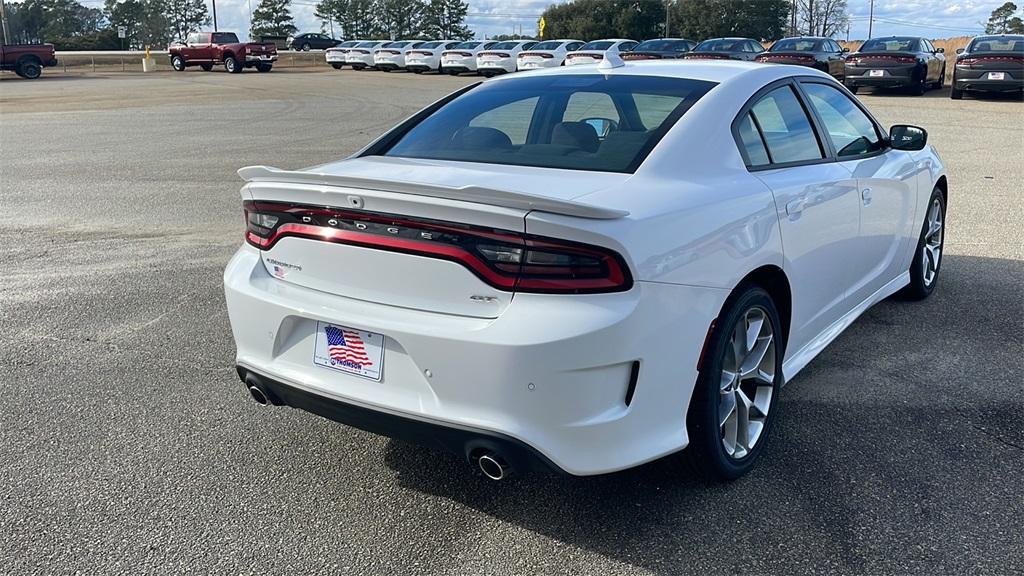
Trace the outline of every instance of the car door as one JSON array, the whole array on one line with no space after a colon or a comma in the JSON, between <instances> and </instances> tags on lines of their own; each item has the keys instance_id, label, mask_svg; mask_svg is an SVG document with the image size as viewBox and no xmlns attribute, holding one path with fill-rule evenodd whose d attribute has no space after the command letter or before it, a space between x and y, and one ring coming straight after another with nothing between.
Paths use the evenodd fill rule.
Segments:
<instances>
[{"instance_id":1,"label":"car door","mask_svg":"<svg viewBox=\"0 0 1024 576\"><path fill-rule=\"evenodd\" d=\"M188 48L188 52L186 59L192 61L207 62L212 60L212 54L211 33L193 33L188 36L187 44Z\"/></svg>"},{"instance_id":2,"label":"car door","mask_svg":"<svg viewBox=\"0 0 1024 576\"><path fill-rule=\"evenodd\" d=\"M830 53L828 57L828 72L834 77L840 79L844 78L845 64L845 58L841 48L838 43L832 40L826 40L826 47Z\"/></svg>"},{"instance_id":3,"label":"car door","mask_svg":"<svg viewBox=\"0 0 1024 576\"><path fill-rule=\"evenodd\" d=\"M938 58L934 46L926 39L921 39L923 53L927 63L928 77L927 76L929 82L934 82L938 81L941 71L941 63Z\"/></svg>"},{"instance_id":4,"label":"car door","mask_svg":"<svg viewBox=\"0 0 1024 576\"><path fill-rule=\"evenodd\" d=\"M811 109L815 113L839 164L848 168L856 180L859 193L859 214L858 239L844 259L853 276L849 291L850 305L855 307L907 270L906 260L911 240L916 237L912 232L916 198L915 162L909 153L890 149L876 122L851 98L836 86L822 81L802 80L801 85Z\"/></svg>"},{"instance_id":5,"label":"car door","mask_svg":"<svg viewBox=\"0 0 1024 576\"><path fill-rule=\"evenodd\" d=\"M760 91L746 106L733 125L748 169L771 189L775 198L785 258L784 269L790 281L792 296L790 350L796 353L845 314L846 291L853 277L846 261L859 233L859 198L856 180L846 167L833 161L828 148L818 133L795 83L787 80L775 83Z\"/></svg>"}]
</instances>

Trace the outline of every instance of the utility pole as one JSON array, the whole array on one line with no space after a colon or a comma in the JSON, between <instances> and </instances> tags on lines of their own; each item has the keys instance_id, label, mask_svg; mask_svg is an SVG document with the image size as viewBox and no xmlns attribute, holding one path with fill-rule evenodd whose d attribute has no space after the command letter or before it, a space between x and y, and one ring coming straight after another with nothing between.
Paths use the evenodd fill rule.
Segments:
<instances>
[{"instance_id":1,"label":"utility pole","mask_svg":"<svg viewBox=\"0 0 1024 576\"><path fill-rule=\"evenodd\" d=\"M3 44L7 44L10 43L9 37L10 37L4 4L3 0L0 0L0 24L2 24Z\"/></svg>"},{"instance_id":2,"label":"utility pole","mask_svg":"<svg viewBox=\"0 0 1024 576\"><path fill-rule=\"evenodd\" d=\"M214 32L218 32L216 4L215 0L211 0L212 8L213 20Z\"/></svg>"},{"instance_id":3,"label":"utility pole","mask_svg":"<svg viewBox=\"0 0 1024 576\"><path fill-rule=\"evenodd\" d=\"M664 37L670 37L670 28L671 6L671 0L666 0L665 3L666 14L665 17L665 22Z\"/></svg>"},{"instance_id":4,"label":"utility pole","mask_svg":"<svg viewBox=\"0 0 1024 576\"><path fill-rule=\"evenodd\" d=\"M870 0L869 17L869 24L868 39L872 39L873 23L873 18L874 0Z\"/></svg>"}]
</instances>

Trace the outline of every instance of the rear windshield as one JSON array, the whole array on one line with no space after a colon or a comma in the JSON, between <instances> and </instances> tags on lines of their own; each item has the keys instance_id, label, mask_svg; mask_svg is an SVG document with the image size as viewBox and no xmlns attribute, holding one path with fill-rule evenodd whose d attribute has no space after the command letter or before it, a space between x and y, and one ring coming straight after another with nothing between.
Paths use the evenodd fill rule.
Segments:
<instances>
[{"instance_id":1,"label":"rear windshield","mask_svg":"<svg viewBox=\"0 0 1024 576\"><path fill-rule=\"evenodd\" d=\"M880 52L891 51L916 52L918 48L918 38L886 38L884 39L873 39L866 41L859 51L862 52Z\"/></svg>"},{"instance_id":2,"label":"rear windshield","mask_svg":"<svg viewBox=\"0 0 1024 576\"><path fill-rule=\"evenodd\" d=\"M818 42L817 40L797 39L784 39L773 44L769 51L814 51Z\"/></svg>"},{"instance_id":3,"label":"rear windshield","mask_svg":"<svg viewBox=\"0 0 1024 576\"><path fill-rule=\"evenodd\" d=\"M408 41L395 41L397 42L392 42L385 45L384 47L391 48L399 48L404 47L412 43Z\"/></svg>"},{"instance_id":4,"label":"rear windshield","mask_svg":"<svg viewBox=\"0 0 1024 576\"><path fill-rule=\"evenodd\" d=\"M447 103L414 126L382 153L387 156L614 172L633 172L672 125L715 84L711 82L688 79L632 75L612 76L576 74L519 78L481 85Z\"/></svg>"},{"instance_id":5,"label":"rear windshield","mask_svg":"<svg viewBox=\"0 0 1024 576\"><path fill-rule=\"evenodd\" d=\"M556 50L564 43L559 41L548 41L535 44L532 48L534 50Z\"/></svg>"},{"instance_id":6,"label":"rear windshield","mask_svg":"<svg viewBox=\"0 0 1024 576\"><path fill-rule=\"evenodd\" d=\"M583 45L579 50L606 50L611 47L615 43L612 41L593 41Z\"/></svg>"},{"instance_id":7,"label":"rear windshield","mask_svg":"<svg viewBox=\"0 0 1024 576\"><path fill-rule=\"evenodd\" d=\"M688 50L689 43L685 41L673 40L650 40L641 43L634 47L633 51L672 51L683 52Z\"/></svg>"},{"instance_id":8,"label":"rear windshield","mask_svg":"<svg viewBox=\"0 0 1024 576\"><path fill-rule=\"evenodd\" d=\"M473 49L481 45L483 42L463 42L456 45L453 49Z\"/></svg>"},{"instance_id":9,"label":"rear windshield","mask_svg":"<svg viewBox=\"0 0 1024 576\"><path fill-rule=\"evenodd\" d=\"M363 42L357 45L356 47L361 48L369 48L374 47L382 43L378 41L366 41L368 42Z\"/></svg>"},{"instance_id":10,"label":"rear windshield","mask_svg":"<svg viewBox=\"0 0 1024 576\"><path fill-rule=\"evenodd\" d=\"M359 44L359 42L357 41L346 41L338 45L338 48L344 48L353 47Z\"/></svg>"},{"instance_id":11,"label":"rear windshield","mask_svg":"<svg viewBox=\"0 0 1024 576\"><path fill-rule=\"evenodd\" d=\"M725 40L719 39L717 40L709 40L702 42L695 47L693 51L738 51L740 48L738 40Z\"/></svg>"},{"instance_id":12,"label":"rear windshield","mask_svg":"<svg viewBox=\"0 0 1024 576\"><path fill-rule=\"evenodd\" d=\"M432 49L440 46L445 42L441 41L433 41L431 42L426 42L417 47L419 48L426 49Z\"/></svg>"},{"instance_id":13,"label":"rear windshield","mask_svg":"<svg viewBox=\"0 0 1024 576\"><path fill-rule=\"evenodd\" d=\"M967 51L972 52L1024 52L1024 36L1011 37L983 37L975 38L970 45Z\"/></svg>"},{"instance_id":14,"label":"rear windshield","mask_svg":"<svg viewBox=\"0 0 1024 576\"><path fill-rule=\"evenodd\" d=\"M490 49L499 50L509 50L514 49L521 43L517 42L501 42L493 45Z\"/></svg>"}]
</instances>

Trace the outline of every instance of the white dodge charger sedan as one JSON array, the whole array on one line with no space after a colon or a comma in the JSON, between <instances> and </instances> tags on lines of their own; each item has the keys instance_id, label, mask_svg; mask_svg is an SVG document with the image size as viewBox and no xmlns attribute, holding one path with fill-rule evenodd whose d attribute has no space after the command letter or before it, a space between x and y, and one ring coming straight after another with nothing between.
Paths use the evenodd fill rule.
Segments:
<instances>
[{"instance_id":1,"label":"white dodge charger sedan","mask_svg":"<svg viewBox=\"0 0 1024 576\"><path fill-rule=\"evenodd\" d=\"M241 170L246 240L225 270L226 300L237 351L237 373L259 403L296 407L367 430L450 450L498 480L516 469L548 468L577 476L617 471L681 451L707 478L733 479L748 471L765 451L783 386L871 305L892 295L924 299L938 284L948 186L943 165L921 128L899 125L886 130L854 96L828 75L809 68L726 61L662 61L626 64L615 57L595 67L568 67L494 79L466 87L409 118L348 159L294 172L256 165Z\"/></svg>"}]
</instances>

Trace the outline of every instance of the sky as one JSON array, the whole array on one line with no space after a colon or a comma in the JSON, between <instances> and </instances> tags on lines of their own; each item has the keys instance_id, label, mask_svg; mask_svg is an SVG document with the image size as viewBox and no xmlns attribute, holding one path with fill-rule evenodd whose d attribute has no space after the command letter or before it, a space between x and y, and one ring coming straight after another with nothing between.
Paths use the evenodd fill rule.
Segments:
<instances>
[{"instance_id":1,"label":"sky","mask_svg":"<svg viewBox=\"0 0 1024 576\"><path fill-rule=\"evenodd\" d=\"M980 34L992 10L1003 4L1004 0L874 0L874 21L872 36L908 34L939 38ZM565 0L467 0L469 5L467 23L480 39L500 34L510 34L521 26L523 34L536 34L536 21L547 6ZM227 31L237 31L241 37L248 34L250 6L254 8L259 0L216 0L219 29ZM848 11L851 16L850 39L863 39L868 37L868 20L870 0L848 0ZM312 14L316 0L292 0L292 11L300 31L319 31L322 23ZM87 5L102 6L103 0L82 0ZM324 23L325 31L330 32L329 26ZM839 39L845 39L845 32Z\"/></svg>"}]
</instances>

